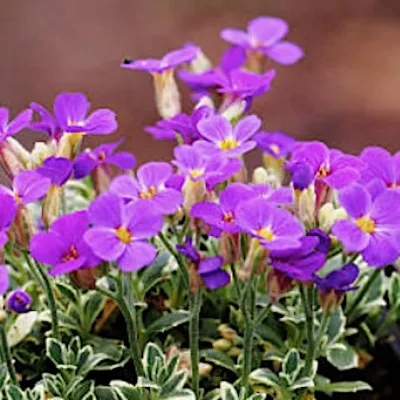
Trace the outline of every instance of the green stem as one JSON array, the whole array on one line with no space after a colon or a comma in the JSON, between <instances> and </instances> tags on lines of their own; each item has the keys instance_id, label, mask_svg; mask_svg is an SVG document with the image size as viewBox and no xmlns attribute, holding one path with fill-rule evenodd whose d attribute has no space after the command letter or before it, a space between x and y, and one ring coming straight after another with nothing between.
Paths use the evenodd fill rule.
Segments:
<instances>
[{"instance_id":1,"label":"green stem","mask_svg":"<svg viewBox=\"0 0 400 400\"><path fill-rule=\"evenodd\" d=\"M9 375L13 384L16 385L20 385L18 384L17 375L14 366L10 349L8 345L6 332L5 327L5 322L0 322L0 341L2 350L2 354L5 360L7 367Z\"/></svg>"},{"instance_id":2,"label":"green stem","mask_svg":"<svg viewBox=\"0 0 400 400\"><path fill-rule=\"evenodd\" d=\"M190 315L189 326L190 348L191 361L192 379L192 387L195 394L196 400L200 399L199 372L199 365L200 361L199 352L199 326L200 314L202 299L202 293L201 289L196 292L191 294L190 299Z\"/></svg>"},{"instance_id":3,"label":"green stem","mask_svg":"<svg viewBox=\"0 0 400 400\"><path fill-rule=\"evenodd\" d=\"M241 296L240 291L240 287L239 282L234 264L231 264L230 267L233 279L233 282L236 294L238 301L240 301Z\"/></svg>"},{"instance_id":4,"label":"green stem","mask_svg":"<svg viewBox=\"0 0 400 400\"><path fill-rule=\"evenodd\" d=\"M118 303L124 318L127 325L127 331L130 348L130 354L134 365L134 369L137 377L144 376L144 371L141 356L140 342L138 336L138 330L137 325L134 294L132 287L132 278L131 274L128 274L127 297L127 301L124 293L123 274L121 273L118 280Z\"/></svg>"},{"instance_id":5,"label":"green stem","mask_svg":"<svg viewBox=\"0 0 400 400\"><path fill-rule=\"evenodd\" d=\"M186 288L189 288L189 283L187 270L183 261L179 254L175 250L168 241L161 231L158 235L163 244L168 251L175 259L178 265L181 272L184 283Z\"/></svg>"},{"instance_id":6,"label":"green stem","mask_svg":"<svg viewBox=\"0 0 400 400\"><path fill-rule=\"evenodd\" d=\"M300 285L300 293L304 309L306 321L307 333L307 351L305 364L304 369L303 376L309 376L312 370L315 353L314 328L314 318L313 295L313 286L308 291L308 297L306 291L304 285Z\"/></svg>"},{"instance_id":7,"label":"green stem","mask_svg":"<svg viewBox=\"0 0 400 400\"><path fill-rule=\"evenodd\" d=\"M327 311L323 311L322 321L318 332L316 341L315 342L319 353L320 349L322 338L326 330L327 325L330 318L330 312L328 309Z\"/></svg>"},{"instance_id":8,"label":"green stem","mask_svg":"<svg viewBox=\"0 0 400 400\"><path fill-rule=\"evenodd\" d=\"M352 302L347 311L347 318L350 323L358 307L361 303L365 296L368 292L371 287L374 283L377 278L378 278L381 271L380 269L375 269L373 273L371 274L366 283L358 293L354 301Z\"/></svg>"}]
</instances>

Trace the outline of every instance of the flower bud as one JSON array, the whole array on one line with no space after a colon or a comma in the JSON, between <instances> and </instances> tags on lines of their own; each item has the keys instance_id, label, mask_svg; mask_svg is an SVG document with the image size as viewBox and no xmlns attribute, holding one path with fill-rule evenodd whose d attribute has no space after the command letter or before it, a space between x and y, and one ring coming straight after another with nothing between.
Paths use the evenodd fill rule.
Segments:
<instances>
[{"instance_id":1,"label":"flower bud","mask_svg":"<svg viewBox=\"0 0 400 400\"><path fill-rule=\"evenodd\" d=\"M220 114L230 121L235 121L241 118L247 106L247 102L246 101L241 99L237 99L233 101L229 97L224 100L224 102L221 106Z\"/></svg>"},{"instance_id":2,"label":"flower bud","mask_svg":"<svg viewBox=\"0 0 400 400\"><path fill-rule=\"evenodd\" d=\"M239 238L238 235L233 235L226 232L222 232L220 237L219 244L219 255L223 257L224 264L231 264L238 258L237 255L239 250L238 247L238 242Z\"/></svg>"},{"instance_id":3,"label":"flower bud","mask_svg":"<svg viewBox=\"0 0 400 400\"><path fill-rule=\"evenodd\" d=\"M315 217L316 197L314 189L315 187L311 186L306 189L301 191L295 189L294 196L294 207L295 213L305 225L314 225L315 221Z\"/></svg>"},{"instance_id":4,"label":"flower bud","mask_svg":"<svg viewBox=\"0 0 400 400\"><path fill-rule=\"evenodd\" d=\"M97 194L100 194L108 190L111 178L110 171L109 167L106 165L101 165L101 164L94 168L94 169L91 174L94 184L95 189Z\"/></svg>"},{"instance_id":5,"label":"flower bud","mask_svg":"<svg viewBox=\"0 0 400 400\"><path fill-rule=\"evenodd\" d=\"M200 377L209 377L211 373L212 369L212 365L211 365L207 363L201 363L203 362L199 363L199 373Z\"/></svg>"},{"instance_id":6,"label":"flower bud","mask_svg":"<svg viewBox=\"0 0 400 400\"><path fill-rule=\"evenodd\" d=\"M45 226L48 227L58 218L61 212L62 205L63 187L59 186L52 185L49 190L45 198L42 210L42 220Z\"/></svg>"},{"instance_id":7,"label":"flower bud","mask_svg":"<svg viewBox=\"0 0 400 400\"><path fill-rule=\"evenodd\" d=\"M269 175L272 176L277 183L277 187L278 187L282 186L283 182L284 182L286 173L286 169L284 167L285 159L283 158L276 158L267 153L264 153L263 156L264 165Z\"/></svg>"},{"instance_id":8,"label":"flower bud","mask_svg":"<svg viewBox=\"0 0 400 400\"><path fill-rule=\"evenodd\" d=\"M15 145L16 141L9 137L6 141L1 144L0 149L0 162L4 170L8 177L12 178L18 174L26 169L25 161L21 157L21 150L16 148L17 146Z\"/></svg>"},{"instance_id":9,"label":"flower bud","mask_svg":"<svg viewBox=\"0 0 400 400\"><path fill-rule=\"evenodd\" d=\"M275 303L280 297L291 289L293 285L293 280L285 274L273 268L268 274L267 279L267 289L269 298L271 303Z\"/></svg>"},{"instance_id":10,"label":"flower bud","mask_svg":"<svg viewBox=\"0 0 400 400\"><path fill-rule=\"evenodd\" d=\"M215 341L214 341L212 345L215 350L226 351L232 347L232 343L229 340L225 339L222 338Z\"/></svg>"},{"instance_id":11,"label":"flower bud","mask_svg":"<svg viewBox=\"0 0 400 400\"><path fill-rule=\"evenodd\" d=\"M238 336L236 331L228 326L227 324L223 324L218 326L218 330L223 338L233 343L236 343Z\"/></svg>"},{"instance_id":12,"label":"flower bud","mask_svg":"<svg viewBox=\"0 0 400 400\"><path fill-rule=\"evenodd\" d=\"M13 224L12 224L9 232L11 241L14 241L20 245L24 248L29 248L30 238L35 233L36 229L36 224L33 215L32 210L28 206L24 205L19 205Z\"/></svg>"},{"instance_id":13,"label":"flower bud","mask_svg":"<svg viewBox=\"0 0 400 400\"><path fill-rule=\"evenodd\" d=\"M347 217L347 213L343 208L335 209L334 208L333 204L329 202L325 204L319 209L318 214L318 220L320 229L328 233L335 222L341 219L345 219Z\"/></svg>"},{"instance_id":14,"label":"flower bud","mask_svg":"<svg viewBox=\"0 0 400 400\"><path fill-rule=\"evenodd\" d=\"M176 81L174 75L173 69L169 69L161 73L153 73L153 79L156 101L157 108L159 113L164 119L168 119L173 117L181 112L181 107L180 96Z\"/></svg>"},{"instance_id":15,"label":"flower bud","mask_svg":"<svg viewBox=\"0 0 400 400\"><path fill-rule=\"evenodd\" d=\"M8 309L17 313L25 313L29 311L32 303L32 299L28 293L22 289L18 288L11 292L7 298L7 307Z\"/></svg>"},{"instance_id":16,"label":"flower bud","mask_svg":"<svg viewBox=\"0 0 400 400\"><path fill-rule=\"evenodd\" d=\"M28 166L31 170L41 166L46 159L56 154L56 141L51 141L47 143L43 142L36 142L32 151L30 155Z\"/></svg>"},{"instance_id":17,"label":"flower bud","mask_svg":"<svg viewBox=\"0 0 400 400\"><path fill-rule=\"evenodd\" d=\"M4 323L2 322L6 321L7 317L7 313L3 310L0 310L0 323Z\"/></svg>"},{"instance_id":18,"label":"flower bud","mask_svg":"<svg viewBox=\"0 0 400 400\"><path fill-rule=\"evenodd\" d=\"M73 160L78 153L81 145L84 132L80 133L64 133L61 138L58 145L57 153L57 157L64 157Z\"/></svg>"},{"instance_id":19,"label":"flower bud","mask_svg":"<svg viewBox=\"0 0 400 400\"><path fill-rule=\"evenodd\" d=\"M205 184L203 180L200 180L195 182L188 178L187 178L183 186L182 193L183 191L184 201L183 205L186 211L190 211L193 205L198 202L203 201L205 197L207 192Z\"/></svg>"},{"instance_id":20,"label":"flower bud","mask_svg":"<svg viewBox=\"0 0 400 400\"><path fill-rule=\"evenodd\" d=\"M191 72L198 74L205 72L211 69L212 68L212 64L210 60L200 48L198 48L195 59L194 60L190 62L189 67Z\"/></svg>"},{"instance_id":21,"label":"flower bud","mask_svg":"<svg viewBox=\"0 0 400 400\"><path fill-rule=\"evenodd\" d=\"M268 179L268 174L265 168L263 167L256 167L258 168L254 169L252 177L252 182L255 184L263 184L267 183Z\"/></svg>"}]
</instances>

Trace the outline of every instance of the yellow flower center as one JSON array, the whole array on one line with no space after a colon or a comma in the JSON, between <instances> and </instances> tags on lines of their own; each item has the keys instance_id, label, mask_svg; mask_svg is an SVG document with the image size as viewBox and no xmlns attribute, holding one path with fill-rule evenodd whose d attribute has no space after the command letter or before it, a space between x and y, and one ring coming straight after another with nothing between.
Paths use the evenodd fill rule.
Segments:
<instances>
[{"instance_id":1,"label":"yellow flower center","mask_svg":"<svg viewBox=\"0 0 400 400\"><path fill-rule=\"evenodd\" d=\"M16 204L19 204L22 200L22 198L17 191L14 191L14 197Z\"/></svg>"},{"instance_id":2,"label":"yellow flower center","mask_svg":"<svg viewBox=\"0 0 400 400\"><path fill-rule=\"evenodd\" d=\"M73 244L69 249L67 253L62 257L62 261L64 262L73 261L71 260L76 260L79 256L78 252L75 246Z\"/></svg>"},{"instance_id":3,"label":"yellow flower center","mask_svg":"<svg viewBox=\"0 0 400 400\"><path fill-rule=\"evenodd\" d=\"M274 239L275 237L275 236L272 231L268 228L262 228L256 231L256 233L266 241L270 241Z\"/></svg>"},{"instance_id":4,"label":"yellow flower center","mask_svg":"<svg viewBox=\"0 0 400 400\"><path fill-rule=\"evenodd\" d=\"M105 152L103 151L99 153L98 158L99 161L104 161L106 157Z\"/></svg>"},{"instance_id":5,"label":"yellow flower center","mask_svg":"<svg viewBox=\"0 0 400 400\"><path fill-rule=\"evenodd\" d=\"M239 145L239 142L233 138L232 137L228 137L218 143L218 145L222 151L223 150L226 151L231 150L235 148Z\"/></svg>"},{"instance_id":6,"label":"yellow flower center","mask_svg":"<svg viewBox=\"0 0 400 400\"><path fill-rule=\"evenodd\" d=\"M234 221L233 213L229 212L223 216L223 218L224 222L231 223Z\"/></svg>"},{"instance_id":7,"label":"yellow flower center","mask_svg":"<svg viewBox=\"0 0 400 400\"><path fill-rule=\"evenodd\" d=\"M364 232L369 234L374 232L376 226L375 221L374 221L370 218L366 216L365 216L358 218L356 221L356 225Z\"/></svg>"},{"instance_id":8,"label":"yellow flower center","mask_svg":"<svg viewBox=\"0 0 400 400\"><path fill-rule=\"evenodd\" d=\"M122 242L125 244L127 244L131 242L132 238L131 234L127 228L123 226L120 226L120 227L116 229L116 234L117 236L120 240Z\"/></svg>"},{"instance_id":9,"label":"yellow flower center","mask_svg":"<svg viewBox=\"0 0 400 400\"><path fill-rule=\"evenodd\" d=\"M324 165L326 164L322 163L317 172L316 176L319 178L323 178L331 174L331 169L329 165Z\"/></svg>"},{"instance_id":10,"label":"yellow flower center","mask_svg":"<svg viewBox=\"0 0 400 400\"><path fill-rule=\"evenodd\" d=\"M269 146L272 152L276 155L278 155L280 151L280 150L279 146L275 144L272 144Z\"/></svg>"},{"instance_id":11,"label":"yellow flower center","mask_svg":"<svg viewBox=\"0 0 400 400\"><path fill-rule=\"evenodd\" d=\"M190 174L192 178L198 178L204 174L204 170L202 169L191 169L190 171L189 169L189 174Z\"/></svg>"},{"instance_id":12,"label":"yellow flower center","mask_svg":"<svg viewBox=\"0 0 400 400\"><path fill-rule=\"evenodd\" d=\"M157 193L156 187L154 186L150 186L147 192L141 192L139 195L140 198L145 199L152 199Z\"/></svg>"}]
</instances>

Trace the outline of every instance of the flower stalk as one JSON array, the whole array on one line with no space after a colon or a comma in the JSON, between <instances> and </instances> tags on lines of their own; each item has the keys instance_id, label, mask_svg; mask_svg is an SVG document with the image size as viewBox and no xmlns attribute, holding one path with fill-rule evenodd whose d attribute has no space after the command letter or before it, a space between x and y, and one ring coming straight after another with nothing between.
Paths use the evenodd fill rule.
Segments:
<instances>
[{"instance_id":1,"label":"flower stalk","mask_svg":"<svg viewBox=\"0 0 400 400\"><path fill-rule=\"evenodd\" d=\"M314 294L313 286L312 286L306 290L305 286L301 284L300 289L300 293L304 309L306 321L307 337L307 351L305 364L303 372L303 376L309 376L311 373L315 356L316 344L314 333L314 300L313 302Z\"/></svg>"},{"instance_id":2,"label":"flower stalk","mask_svg":"<svg viewBox=\"0 0 400 400\"><path fill-rule=\"evenodd\" d=\"M199 354L199 327L200 313L202 302L202 291L200 288L197 292L191 293L190 300L190 315L189 326L190 348L191 363L192 379L192 388L195 394L195 399L200 399L199 372L199 365L200 361Z\"/></svg>"},{"instance_id":3,"label":"flower stalk","mask_svg":"<svg viewBox=\"0 0 400 400\"><path fill-rule=\"evenodd\" d=\"M17 375L14 366L10 349L8 344L5 326L5 321L0 321L0 338L1 350L1 354L7 366L8 372L11 380L14 385L18 385Z\"/></svg>"}]
</instances>

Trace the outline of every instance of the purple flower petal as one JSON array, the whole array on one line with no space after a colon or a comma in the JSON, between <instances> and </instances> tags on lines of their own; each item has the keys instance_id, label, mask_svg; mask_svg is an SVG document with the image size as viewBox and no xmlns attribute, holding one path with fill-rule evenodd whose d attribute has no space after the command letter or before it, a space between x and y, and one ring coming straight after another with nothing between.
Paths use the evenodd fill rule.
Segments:
<instances>
[{"instance_id":1,"label":"purple flower petal","mask_svg":"<svg viewBox=\"0 0 400 400\"><path fill-rule=\"evenodd\" d=\"M51 185L51 179L44 177L35 171L23 171L17 175L14 179L13 183L14 189L20 199L21 204L27 204L36 201L45 195L48 191Z\"/></svg>"},{"instance_id":2,"label":"purple flower petal","mask_svg":"<svg viewBox=\"0 0 400 400\"><path fill-rule=\"evenodd\" d=\"M9 277L7 267L6 265L0 265L0 295L4 294L7 290L9 286Z\"/></svg>"},{"instance_id":3,"label":"purple flower petal","mask_svg":"<svg viewBox=\"0 0 400 400\"><path fill-rule=\"evenodd\" d=\"M356 181L360 178L360 173L358 170L350 168L344 168L342 169L338 169L334 171L329 175L322 179L330 186L335 189L341 189Z\"/></svg>"},{"instance_id":4,"label":"purple flower petal","mask_svg":"<svg viewBox=\"0 0 400 400\"><path fill-rule=\"evenodd\" d=\"M123 170L127 170L131 169L135 166L136 162L136 158L130 153L126 152L119 152L114 154L107 157L106 161L111 164L116 166Z\"/></svg>"},{"instance_id":5,"label":"purple flower petal","mask_svg":"<svg viewBox=\"0 0 400 400\"><path fill-rule=\"evenodd\" d=\"M37 171L39 174L50 179L52 184L56 186L61 186L66 183L70 176L72 172L73 166L72 162L68 158L60 157L49 157L44 161L43 166L38 168Z\"/></svg>"},{"instance_id":6,"label":"purple flower petal","mask_svg":"<svg viewBox=\"0 0 400 400\"><path fill-rule=\"evenodd\" d=\"M300 47L295 44L288 42L280 42L271 47L266 50L266 54L275 61L283 65L291 65L295 63L301 59L304 55L303 51Z\"/></svg>"},{"instance_id":7,"label":"purple flower petal","mask_svg":"<svg viewBox=\"0 0 400 400\"><path fill-rule=\"evenodd\" d=\"M30 124L32 117L32 110L28 109L23 111L19 114L8 124L7 129L7 133L9 136L13 135L18 132L25 128Z\"/></svg>"},{"instance_id":8,"label":"purple flower petal","mask_svg":"<svg viewBox=\"0 0 400 400\"><path fill-rule=\"evenodd\" d=\"M85 177L90 174L97 165L98 164L97 160L92 157L90 153L86 152L83 152L76 158L73 165L74 177L76 179L81 179Z\"/></svg>"},{"instance_id":9,"label":"purple flower petal","mask_svg":"<svg viewBox=\"0 0 400 400\"><path fill-rule=\"evenodd\" d=\"M220 206L215 203L207 202L201 202L193 205L191 209L190 214L192 217L199 218L203 219L206 223L214 225L222 223L224 215L222 211Z\"/></svg>"},{"instance_id":10,"label":"purple flower petal","mask_svg":"<svg viewBox=\"0 0 400 400\"><path fill-rule=\"evenodd\" d=\"M88 227L89 220L88 219L88 213L85 211L78 211L71 214L67 214L60 217L51 225L50 231L55 232L62 238L64 238L64 243L73 244L79 243L82 239L82 238Z\"/></svg>"},{"instance_id":11,"label":"purple flower petal","mask_svg":"<svg viewBox=\"0 0 400 400\"><path fill-rule=\"evenodd\" d=\"M79 258L64 262L56 265L54 268L50 269L49 274L52 276L58 276L60 275L69 273L79 269L83 266L84 266L86 260L85 257L77 257Z\"/></svg>"},{"instance_id":12,"label":"purple flower petal","mask_svg":"<svg viewBox=\"0 0 400 400\"><path fill-rule=\"evenodd\" d=\"M9 227L14 219L16 212L16 206L14 200L10 195L6 194L0 194L0 230L2 230Z\"/></svg>"},{"instance_id":13,"label":"purple flower petal","mask_svg":"<svg viewBox=\"0 0 400 400\"><path fill-rule=\"evenodd\" d=\"M246 60L246 52L242 47L238 46L233 46L228 49L224 53L222 58L220 64L221 69L226 73L228 73L233 70L242 67Z\"/></svg>"},{"instance_id":14,"label":"purple flower petal","mask_svg":"<svg viewBox=\"0 0 400 400\"><path fill-rule=\"evenodd\" d=\"M153 245L149 243L141 241L136 241L126 246L127 247L124 252L118 260L118 265L121 270L125 272L135 271L139 269L152 263L157 256L157 252Z\"/></svg>"},{"instance_id":15,"label":"purple flower petal","mask_svg":"<svg viewBox=\"0 0 400 400\"><path fill-rule=\"evenodd\" d=\"M194 262L198 262L200 259L200 255L199 253L193 245L190 237L186 236L185 240L185 244L181 245L176 245L176 249L187 258Z\"/></svg>"},{"instance_id":16,"label":"purple flower petal","mask_svg":"<svg viewBox=\"0 0 400 400\"><path fill-rule=\"evenodd\" d=\"M106 193L101 195L95 200L91 204L88 209L89 215L89 220L95 225L97 225L112 228L117 228L123 223L122 218L122 201L120 197L113 193Z\"/></svg>"},{"instance_id":17,"label":"purple flower petal","mask_svg":"<svg viewBox=\"0 0 400 400\"><path fill-rule=\"evenodd\" d=\"M248 35L246 32L236 29L228 28L223 30L222 30L220 35L222 39L230 43L240 46L247 47L249 44Z\"/></svg>"},{"instance_id":18,"label":"purple flower petal","mask_svg":"<svg viewBox=\"0 0 400 400\"><path fill-rule=\"evenodd\" d=\"M224 139L232 134L232 128L230 122L224 117L220 115L215 115L217 116L212 116L206 119L201 120L198 124L198 129L201 135L208 140L215 143Z\"/></svg>"},{"instance_id":19,"label":"purple flower petal","mask_svg":"<svg viewBox=\"0 0 400 400\"><path fill-rule=\"evenodd\" d=\"M217 270L221 268L223 264L223 260L221 256L217 256L215 257L210 257L200 260L198 267L198 272L200 275L205 274L216 271Z\"/></svg>"},{"instance_id":20,"label":"purple flower petal","mask_svg":"<svg viewBox=\"0 0 400 400\"><path fill-rule=\"evenodd\" d=\"M9 112L8 108L4 107L0 107L0 132L1 134L5 134L9 118Z\"/></svg>"},{"instance_id":21,"label":"purple flower petal","mask_svg":"<svg viewBox=\"0 0 400 400\"><path fill-rule=\"evenodd\" d=\"M113 133L117 129L118 125L116 121L116 113L108 109L98 109L89 116L85 122L85 129L87 133L92 134L108 134Z\"/></svg>"},{"instance_id":22,"label":"purple flower petal","mask_svg":"<svg viewBox=\"0 0 400 400\"><path fill-rule=\"evenodd\" d=\"M261 125L261 120L253 114L249 116L245 117L238 122L235 126L233 132L233 137L241 143L242 143L250 139L257 131Z\"/></svg>"},{"instance_id":23,"label":"purple flower petal","mask_svg":"<svg viewBox=\"0 0 400 400\"><path fill-rule=\"evenodd\" d=\"M369 194L362 186L358 185L353 185L342 189L339 193L339 199L340 203L345 209L350 216L354 218L359 218L369 213L371 206L371 198Z\"/></svg>"},{"instance_id":24,"label":"purple flower petal","mask_svg":"<svg viewBox=\"0 0 400 400\"><path fill-rule=\"evenodd\" d=\"M84 121L89 110L90 104L87 99L85 95L81 93L62 93L56 96L54 107L54 113L61 126L65 127L75 125L80 123Z\"/></svg>"},{"instance_id":25,"label":"purple flower petal","mask_svg":"<svg viewBox=\"0 0 400 400\"><path fill-rule=\"evenodd\" d=\"M113 193L126 200L134 200L138 199L140 191L139 185L135 178L129 175L123 175L116 178L111 182L109 190Z\"/></svg>"},{"instance_id":26,"label":"purple flower petal","mask_svg":"<svg viewBox=\"0 0 400 400\"><path fill-rule=\"evenodd\" d=\"M131 232L134 239L137 240L150 238L157 235L161 231L163 224L163 218L158 208L150 204L146 201L137 201L137 202L128 204L126 207L127 211L127 215L131 218L128 226Z\"/></svg>"},{"instance_id":27,"label":"purple flower petal","mask_svg":"<svg viewBox=\"0 0 400 400\"><path fill-rule=\"evenodd\" d=\"M372 206L370 215L373 220L379 225L379 230L387 229L392 226L397 230L400 230L400 212L399 208L400 200L400 192L393 190L387 190L378 196L374 202Z\"/></svg>"},{"instance_id":28,"label":"purple flower petal","mask_svg":"<svg viewBox=\"0 0 400 400\"><path fill-rule=\"evenodd\" d=\"M234 211L240 202L244 201L249 200L255 197L254 189L248 185L240 183L232 183L224 190L220 194L220 203L226 211Z\"/></svg>"},{"instance_id":29,"label":"purple flower petal","mask_svg":"<svg viewBox=\"0 0 400 400\"><path fill-rule=\"evenodd\" d=\"M137 178L141 186L143 185L145 188L149 188L152 186L156 188L160 185L162 185L171 177L173 172L170 164L163 162L150 162L141 166L138 170L137 174Z\"/></svg>"},{"instance_id":30,"label":"purple flower petal","mask_svg":"<svg viewBox=\"0 0 400 400\"><path fill-rule=\"evenodd\" d=\"M349 251L359 252L363 250L367 247L370 240L370 236L362 231L354 222L346 220L339 220L334 224L332 228L332 232L342 243L345 248Z\"/></svg>"},{"instance_id":31,"label":"purple flower petal","mask_svg":"<svg viewBox=\"0 0 400 400\"><path fill-rule=\"evenodd\" d=\"M361 253L364 259L370 266L377 267L382 267L391 264L395 262L399 255L398 246L396 246L394 239L392 236L385 233L376 232L370 236L370 240L368 245Z\"/></svg>"},{"instance_id":32,"label":"purple flower petal","mask_svg":"<svg viewBox=\"0 0 400 400\"><path fill-rule=\"evenodd\" d=\"M174 189L164 189L155 195L152 200L155 205L159 208L160 212L164 215L172 214L176 212L183 203L183 198L182 193Z\"/></svg>"},{"instance_id":33,"label":"purple flower petal","mask_svg":"<svg viewBox=\"0 0 400 400\"><path fill-rule=\"evenodd\" d=\"M230 283L230 275L225 271L220 269L220 270L215 271L207 274L202 275L202 279L204 283L209 289L214 290L218 288L226 285Z\"/></svg>"},{"instance_id":34,"label":"purple flower petal","mask_svg":"<svg viewBox=\"0 0 400 400\"><path fill-rule=\"evenodd\" d=\"M63 257L68 250L67 245L63 241L61 236L46 232L42 232L33 236L30 243L30 251L33 257L38 261L45 264L52 265L56 265L60 263Z\"/></svg>"},{"instance_id":35,"label":"purple flower petal","mask_svg":"<svg viewBox=\"0 0 400 400\"><path fill-rule=\"evenodd\" d=\"M249 36L258 43L263 46L269 46L275 43L283 38L287 34L288 30L288 26L286 22L281 19L277 18L269 17L258 17L249 22L248 27Z\"/></svg>"},{"instance_id":36,"label":"purple flower petal","mask_svg":"<svg viewBox=\"0 0 400 400\"><path fill-rule=\"evenodd\" d=\"M104 260L111 261L115 261L122 255L125 250L126 246L117 236L115 229L108 228L104 227L95 227L88 230L84 235L84 239L93 251L95 255L99 257Z\"/></svg>"},{"instance_id":37,"label":"purple flower petal","mask_svg":"<svg viewBox=\"0 0 400 400\"><path fill-rule=\"evenodd\" d=\"M363 161L368 165L368 168L365 168L363 172L363 182L367 182L374 178L378 178L383 180L386 185L395 184L396 182L396 175L395 171L393 167L392 157L388 151L382 148L378 147L368 147L363 150L360 156Z\"/></svg>"}]
</instances>

